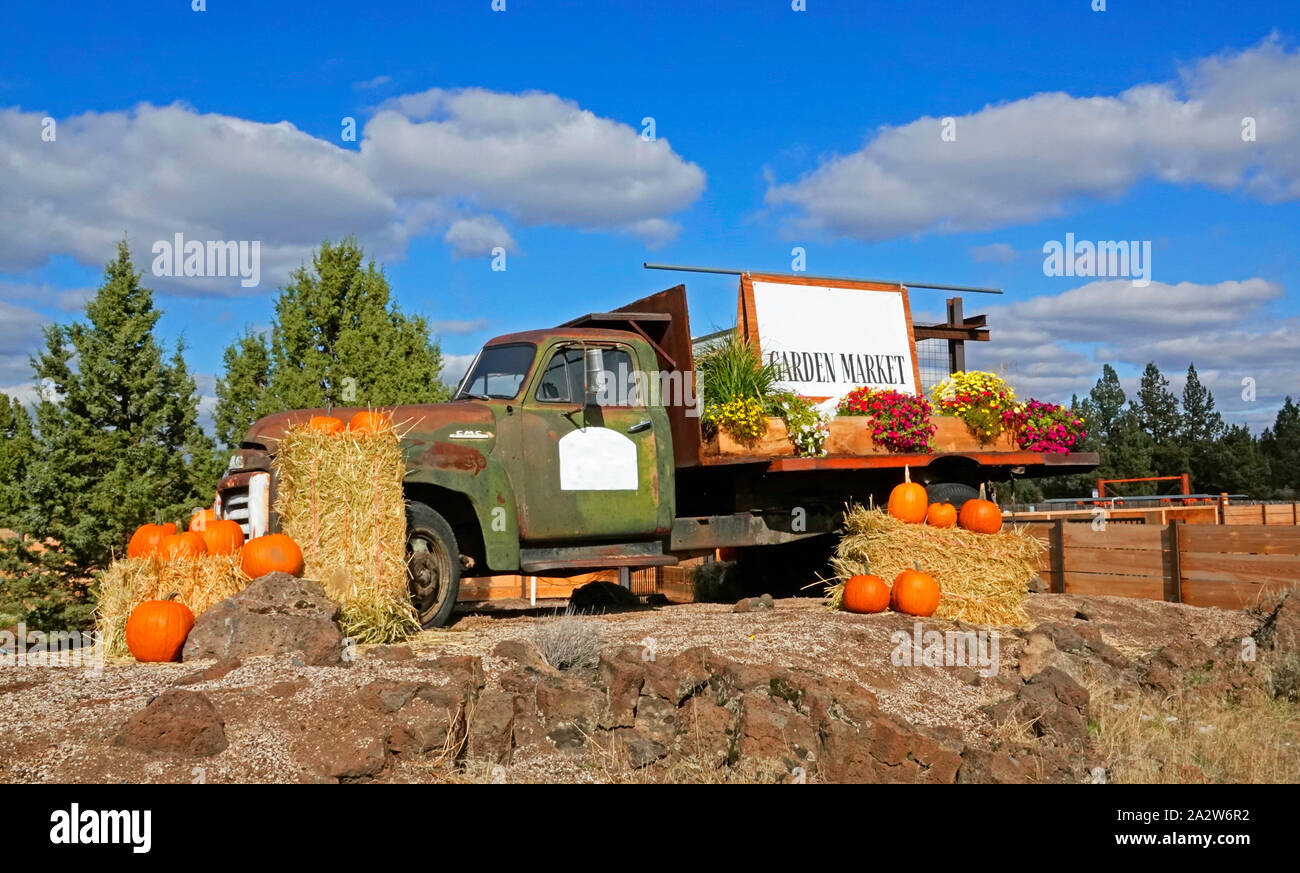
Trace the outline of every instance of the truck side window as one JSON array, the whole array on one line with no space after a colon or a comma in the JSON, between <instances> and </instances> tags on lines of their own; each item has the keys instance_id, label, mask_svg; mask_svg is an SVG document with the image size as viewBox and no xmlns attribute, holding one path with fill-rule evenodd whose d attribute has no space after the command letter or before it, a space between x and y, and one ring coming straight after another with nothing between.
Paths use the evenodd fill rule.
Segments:
<instances>
[{"instance_id":1,"label":"truck side window","mask_svg":"<svg viewBox=\"0 0 1300 873\"><path fill-rule=\"evenodd\" d=\"M603 356L604 367L606 372L607 397L603 399L602 406L620 406L624 407L644 405L645 399L639 396L640 392L636 375L636 368L630 355L625 349L605 349Z\"/></svg>"},{"instance_id":2,"label":"truck side window","mask_svg":"<svg viewBox=\"0 0 1300 873\"><path fill-rule=\"evenodd\" d=\"M557 351L545 367L536 392L536 399L543 402L566 403L582 403L584 391L584 362L582 348L572 347ZM604 368L606 375L606 392L600 399L601 406L644 406L644 400L640 395L636 370L629 351L619 348L604 348L603 353Z\"/></svg>"}]
</instances>

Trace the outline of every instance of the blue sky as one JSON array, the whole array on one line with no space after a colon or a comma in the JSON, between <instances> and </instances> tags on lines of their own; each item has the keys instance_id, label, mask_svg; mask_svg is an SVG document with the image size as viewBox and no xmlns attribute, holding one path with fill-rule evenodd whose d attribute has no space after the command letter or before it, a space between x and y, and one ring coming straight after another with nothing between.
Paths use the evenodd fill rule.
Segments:
<instances>
[{"instance_id":1,"label":"blue sky","mask_svg":"<svg viewBox=\"0 0 1300 873\"><path fill-rule=\"evenodd\" d=\"M1003 370L1021 393L1059 401L1089 388L1107 360L1129 380L1152 358L1179 384L1192 360L1232 420L1267 426L1283 394L1300 394L1300 258L1300 4L1112 3L1097 13L1089 0L1042 3L858 3L809 0L801 13L788 2L569 3L511 0L497 13L489 0L456 3L206 2L206 12L175 3L7 3L0 11L0 206L11 221L0 232L0 389L30 397L29 355L42 322L71 319L123 232L147 272L152 242L182 232L189 238L261 241L263 282L250 290L229 279L145 279L158 291L166 338L183 337L209 403L223 348L245 327L268 324L277 282L323 237L356 233L385 266L400 306L430 318L453 365L495 334L560 322L676 283L674 275L641 270L643 260L788 271L794 245L806 249L808 273L1002 286L1005 298L967 297L967 312L989 312L993 343L972 353L972 364ZM1044 275L1042 246L1070 232L1078 239L1151 241L1151 285ZM735 278L685 275L696 333L730 324L735 312ZM915 289L913 311L939 313L944 294ZM492 244L508 248L506 271L490 270ZM340 139L344 117L356 119L356 142ZM1242 141L1241 119L1256 119L1256 140ZM954 118L956 140L940 140L942 118ZM41 140L44 118L56 120L55 141ZM1240 396L1244 378L1256 380L1256 399ZM645 117L654 118L654 142L642 139Z\"/></svg>"}]
</instances>

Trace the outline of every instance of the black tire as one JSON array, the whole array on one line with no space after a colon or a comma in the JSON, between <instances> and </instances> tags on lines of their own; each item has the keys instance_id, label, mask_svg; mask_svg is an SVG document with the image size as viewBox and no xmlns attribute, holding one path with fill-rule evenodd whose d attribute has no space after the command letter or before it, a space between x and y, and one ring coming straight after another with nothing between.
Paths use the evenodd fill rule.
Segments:
<instances>
[{"instance_id":1,"label":"black tire","mask_svg":"<svg viewBox=\"0 0 1300 873\"><path fill-rule=\"evenodd\" d=\"M978 489L966 484L954 482L942 482L926 485L927 498L932 503L951 503L958 511L967 500L978 498Z\"/></svg>"},{"instance_id":2,"label":"black tire","mask_svg":"<svg viewBox=\"0 0 1300 873\"><path fill-rule=\"evenodd\" d=\"M406 552L409 588L416 613L421 626L427 629L446 625L455 606L459 590L460 562L456 537L451 527L441 515L426 505L418 502L407 502L407 535Z\"/></svg>"}]
</instances>

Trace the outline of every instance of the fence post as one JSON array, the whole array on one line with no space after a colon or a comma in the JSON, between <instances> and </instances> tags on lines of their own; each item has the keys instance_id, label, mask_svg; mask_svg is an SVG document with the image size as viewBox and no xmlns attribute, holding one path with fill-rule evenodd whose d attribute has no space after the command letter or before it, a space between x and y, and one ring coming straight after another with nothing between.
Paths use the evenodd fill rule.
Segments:
<instances>
[{"instance_id":1,"label":"fence post","mask_svg":"<svg viewBox=\"0 0 1300 873\"><path fill-rule=\"evenodd\" d=\"M1065 594L1065 552L1063 532L1065 521L1062 517L1052 521L1051 542L1053 557L1051 572L1052 576L1049 590L1053 593Z\"/></svg>"},{"instance_id":2,"label":"fence post","mask_svg":"<svg viewBox=\"0 0 1300 873\"><path fill-rule=\"evenodd\" d=\"M1169 602L1182 603L1181 574L1180 534L1183 523L1179 520L1172 520L1167 526L1166 531L1168 536L1169 550L1169 575L1165 581L1164 599Z\"/></svg>"}]
</instances>

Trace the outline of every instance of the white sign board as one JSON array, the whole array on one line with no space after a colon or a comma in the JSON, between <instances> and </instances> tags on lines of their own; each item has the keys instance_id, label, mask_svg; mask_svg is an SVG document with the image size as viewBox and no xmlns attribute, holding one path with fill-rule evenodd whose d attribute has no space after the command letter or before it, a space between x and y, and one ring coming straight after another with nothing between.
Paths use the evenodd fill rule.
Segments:
<instances>
[{"instance_id":1,"label":"white sign board","mask_svg":"<svg viewBox=\"0 0 1300 873\"><path fill-rule=\"evenodd\" d=\"M859 386L892 389L907 393L917 393L914 346L911 342L903 292L892 290L875 290L775 282L755 279L752 283L757 334L763 358L777 364L782 377L779 386L802 396L838 398Z\"/></svg>"}]
</instances>

